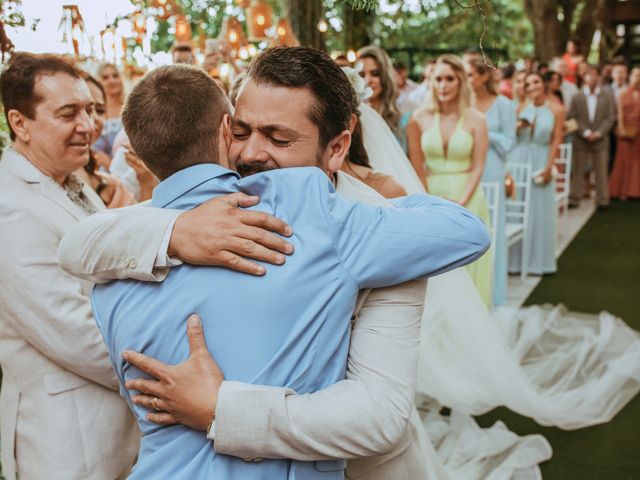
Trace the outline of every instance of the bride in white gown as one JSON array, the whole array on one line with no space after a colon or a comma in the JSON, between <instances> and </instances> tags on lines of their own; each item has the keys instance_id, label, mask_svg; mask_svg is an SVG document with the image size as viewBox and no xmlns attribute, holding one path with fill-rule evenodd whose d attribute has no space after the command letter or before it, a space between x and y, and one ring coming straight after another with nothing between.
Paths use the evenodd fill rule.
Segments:
<instances>
[{"instance_id":1,"label":"bride in white gown","mask_svg":"<svg viewBox=\"0 0 640 480\"><path fill-rule=\"evenodd\" d=\"M609 421L640 391L640 339L638 334L619 319L607 313L591 316L569 313L561 306L528 307L501 316L489 314L465 269L459 269L429 280L422 329L417 388L421 401L426 400L427 408L423 420L441 462L452 479L478 479L541 478L537 464L551 457L551 447L541 435L518 437L499 422L490 429L480 429L470 415L483 414L499 406L505 406L546 426L575 429ZM424 188L384 120L366 104L361 103L361 120L365 146L373 169L393 176L411 193L424 192ZM364 91L351 70L347 72L360 97ZM451 408L452 414L446 417L439 413L441 405Z\"/></svg>"}]
</instances>

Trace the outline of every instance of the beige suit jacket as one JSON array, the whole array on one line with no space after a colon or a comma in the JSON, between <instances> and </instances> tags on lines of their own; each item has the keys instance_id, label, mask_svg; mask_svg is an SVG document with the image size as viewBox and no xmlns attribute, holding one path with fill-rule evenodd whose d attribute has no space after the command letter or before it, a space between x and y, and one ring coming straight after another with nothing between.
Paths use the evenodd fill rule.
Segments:
<instances>
[{"instance_id":1,"label":"beige suit jacket","mask_svg":"<svg viewBox=\"0 0 640 480\"><path fill-rule=\"evenodd\" d=\"M444 478L444 472L428 470L426 455L436 455L419 420L414 404L416 372L419 349L419 333L425 295L425 280L419 280L395 287L361 292L353 319L353 329L348 361L347 379L314 394L298 395L289 389L256 386L237 382L223 382L218 399L215 439L215 451L244 458L290 458L300 460L321 460L335 458L348 458L347 477L353 479L381 480L386 479L410 480ZM78 224L63 240L60 251L63 267L73 273L98 282L129 277L152 281L163 278L162 269L148 269L158 252L159 241L147 242L145 248L127 246L122 240L127 233L123 225L141 222L136 231L139 238L158 238L175 216L174 212L151 209L125 209L127 215L99 214ZM351 177L340 174L338 193L363 202L382 205L388 202L374 191ZM132 258L148 268L132 271L127 266Z\"/></svg>"},{"instance_id":2,"label":"beige suit jacket","mask_svg":"<svg viewBox=\"0 0 640 480\"><path fill-rule=\"evenodd\" d=\"M124 400L119 396L117 382L108 357L108 352L93 319L88 294L92 285L66 273L58 266L57 249L62 236L86 214L69 199L60 187L12 149L7 149L0 162L0 318L0 363L3 373L0 395L0 431L3 475L10 480L19 475L20 480L61 479L115 479L127 474L134 460L138 446L138 431ZM98 206L102 201L87 188L84 193Z\"/></svg>"}]
</instances>

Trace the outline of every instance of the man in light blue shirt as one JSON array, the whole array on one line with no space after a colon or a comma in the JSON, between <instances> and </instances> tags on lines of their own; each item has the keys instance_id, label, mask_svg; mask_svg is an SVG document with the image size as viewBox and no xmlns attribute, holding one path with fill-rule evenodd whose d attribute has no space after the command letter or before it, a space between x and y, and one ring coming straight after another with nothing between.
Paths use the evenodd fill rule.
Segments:
<instances>
[{"instance_id":1,"label":"man in light blue shirt","mask_svg":"<svg viewBox=\"0 0 640 480\"><path fill-rule=\"evenodd\" d=\"M255 208L278 216L294 227L292 241L297 251L282 268L272 270L264 280L221 269L184 265L173 269L163 284L122 281L95 288L93 301L96 319L105 339L121 384L142 374L120 358L123 350L137 350L167 363L177 364L189 355L180 319L196 311L204 320L207 343L228 379L267 385L288 386L300 393L317 391L344 378L349 341L350 321L358 289L393 285L417 277L439 273L472 261L485 251L489 242L484 224L458 205L425 195L398 199L394 209L382 209L350 202L337 196L327 176L317 168L295 168L271 171L245 178L221 166L226 164L225 130L209 117L211 109L228 111L227 105L203 73L184 67L172 67L153 71L132 92L123 116L134 150L163 181L155 190L152 203L157 207L190 209L217 195L240 191L261 196L261 203ZM143 435L141 450L132 478L194 478L285 479L342 478L344 462L302 462L283 460L266 460L256 463L214 453L204 433L181 426L160 427L145 420L145 410L132 404L128 391L122 391L137 416ZM350 105L344 105L337 141L309 140L327 148L325 162L346 153ZM182 125L162 135L148 135L148 129L176 125L178 118ZM207 149L214 154L203 160L199 154ZM186 96L185 105L174 100L182 95ZM217 149L219 165L211 163Z\"/></svg>"}]
</instances>

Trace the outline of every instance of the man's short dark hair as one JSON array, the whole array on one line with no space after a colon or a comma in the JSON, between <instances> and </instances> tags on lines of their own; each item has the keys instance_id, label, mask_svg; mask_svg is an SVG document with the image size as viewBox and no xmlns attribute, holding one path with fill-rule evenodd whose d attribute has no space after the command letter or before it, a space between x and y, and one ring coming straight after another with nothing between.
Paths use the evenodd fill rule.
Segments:
<instances>
[{"instance_id":1,"label":"man's short dark hair","mask_svg":"<svg viewBox=\"0 0 640 480\"><path fill-rule=\"evenodd\" d=\"M590 72L595 71L599 77L602 73L602 69L600 65L592 64L588 64L586 69L585 74Z\"/></svg>"},{"instance_id":2,"label":"man's short dark hair","mask_svg":"<svg viewBox=\"0 0 640 480\"><path fill-rule=\"evenodd\" d=\"M247 77L260 85L293 88L308 88L316 99L315 105L308 112L309 120L319 129L320 145L323 149L329 142L343 131L349 129L351 114L354 113L355 93L345 73L329 55L322 51L306 47L274 47L266 50L254 59L247 72Z\"/></svg>"},{"instance_id":3,"label":"man's short dark hair","mask_svg":"<svg viewBox=\"0 0 640 480\"><path fill-rule=\"evenodd\" d=\"M399 61L395 61L394 63L393 61L393 68L397 71L407 71L408 69L407 65L404 63Z\"/></svg>"},{"instance_id":4,"label":"man's short dark hair","mask_svg":"<svg viewBox=\"0 0 640 480\"><path fill-rule=\"evenodd\" d=\"M10 139L15 140L16 136L9 123L8 114L9 110L16 110L30 119L34 119L37 105L43 100L34 91L37 78L42 75L54 75L58 73L63 73L75 78L81 79L81 73L76 67L62 56L51 54L36 54L24 52L17 52L12 55L8 65L0 77L0 94L4 107L4 111L10 130Z\"/></svg>"},{"instance_id":5,"label":"man's short dark hair","mask_svg":"<svg viewBox=\"0 0 640 480\"><path fill-rule=\"evenodd\" d=\"M515 65L511 63L507 63L509 64L503 66L501 69L503 76L504 79L511 79L515 73Z\"/></svg>"},{"instance_id":6,"label":"man's short dark hair","mask_svg":"<svg viewBox=\"0 0 640 480\"><path fill-rule=\"evenodd\" d=\"M629 64L625 58L624 56L617 56L612 59L612 62L613 66L623 66L629 69Z\"/></svg>"},{"instance_id":7,"label":"man's short dark hair","mask_svg":"<svg viewBox=\"0 0 640 480\"><path fill-rule=\"evenodd\" d=\"M131 145L136 153L156 176L162 180L181 170L193 165L207 163L218 163L218 142L219 128L225 114L230 113L230 105L225 95L210 76L200 69L185 65L172 65L158 68L148 73L136 86L128 96L122 116L123 123Z\"/></svg>"}]
</instances>

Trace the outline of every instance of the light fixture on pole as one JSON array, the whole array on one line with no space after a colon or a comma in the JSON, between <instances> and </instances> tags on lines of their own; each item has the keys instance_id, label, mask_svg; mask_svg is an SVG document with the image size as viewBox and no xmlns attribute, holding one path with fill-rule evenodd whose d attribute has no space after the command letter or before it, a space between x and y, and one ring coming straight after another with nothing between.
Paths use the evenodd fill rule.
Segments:
<instances>
[{"instance_id":1,"label":"light fixture on pole","mask_svg":"<svg viewBox=\"0 0 640 480\"><path fill-rule=\"evenodd\" d=\"M234 16L231 16L226 19L221 33L223 37L229 45L232 48L236 50L247 43L242 28L240 21Z\"/></svg>"},{"instance_id":2,"label":"light fixture on pole","mask_svg":"<svg viewBox=\"0 0 640 480\"><path fill-rule=\"evenodd\" d=\"M288 18L280 18L277 25L275 35L272 41L272 45L277 46L299 46L300 42L299 41L294 33Z\"/></svg>"},{"instance_id":3,"label":"light fixture on pole","mask_svg":"<svg viewBox=\"0 0 640 480\"><path fill-rule=\"evenodd\" d=\"M187 17L183 15L179 15L176 19L175 30L175 38L177 42L187 42L191 41L192 37L192 32L191 25Z\"/></svg>"},{"instance_id":4,"label":"light fixture on pole","mask_svg":"<svg viewBox=\"0 0 640 480\"><path fill-rule=\"evenodd\" d=\"M272 10L265 0L253 0L246 13L249 38L252 41L260 41L266 39L268 35L267 35L266 31L272 27Z\"/></svg>"}]
</instances>

